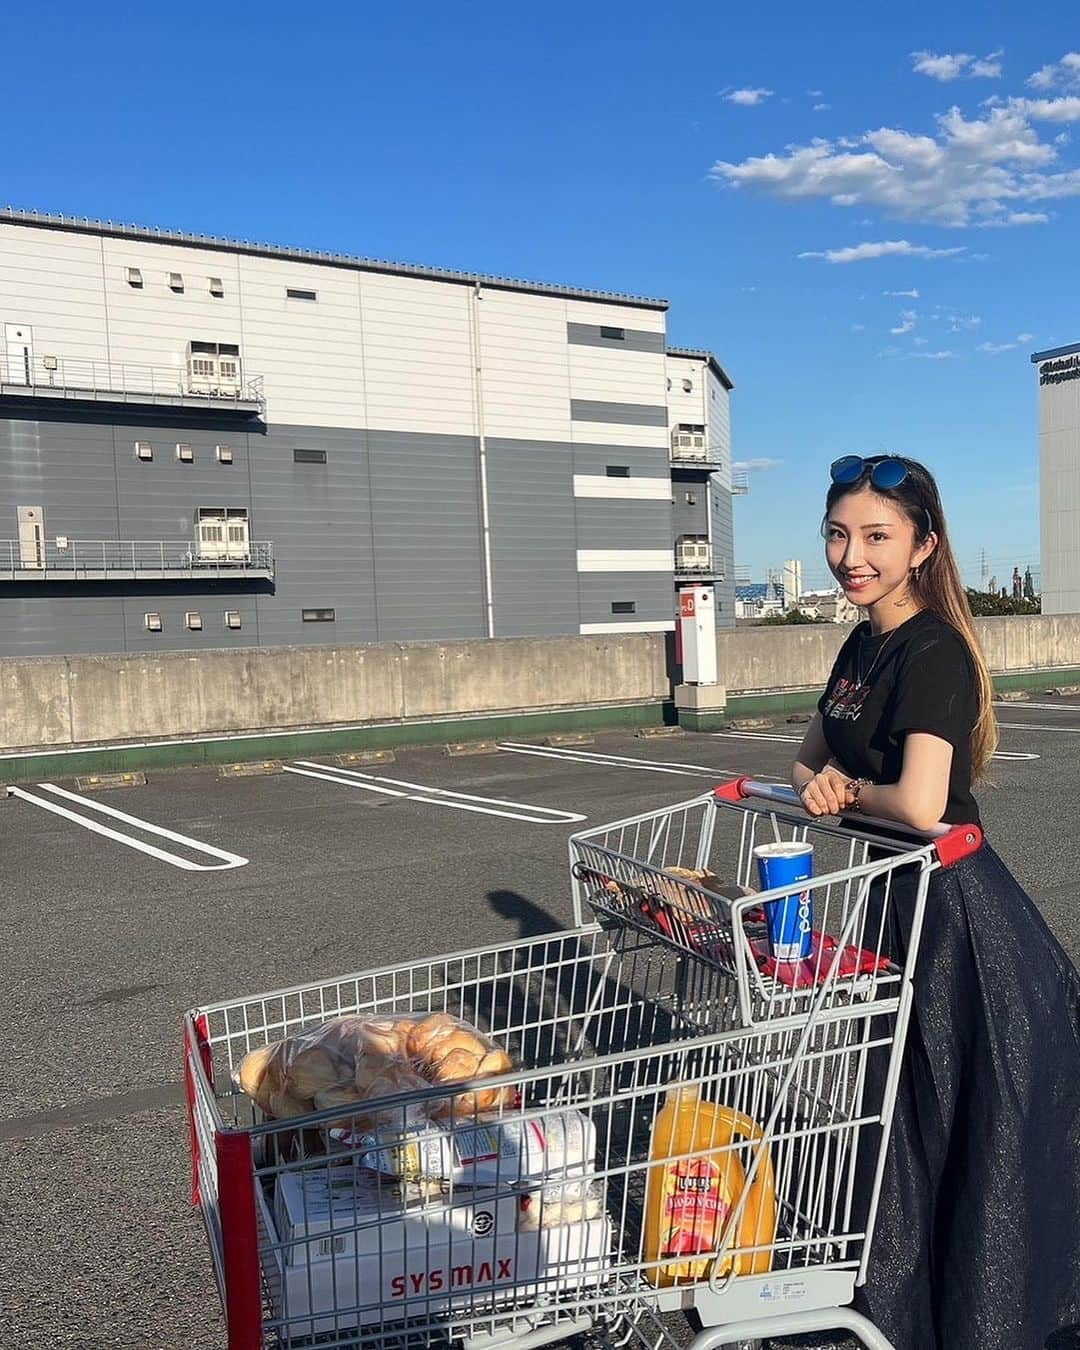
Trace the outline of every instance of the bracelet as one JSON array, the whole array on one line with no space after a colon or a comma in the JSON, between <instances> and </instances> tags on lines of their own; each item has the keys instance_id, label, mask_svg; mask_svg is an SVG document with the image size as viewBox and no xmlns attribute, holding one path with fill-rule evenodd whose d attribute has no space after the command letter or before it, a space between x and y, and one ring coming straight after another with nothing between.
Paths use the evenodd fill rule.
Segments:
<instances>
[{"instance_id":1,"label":"bracelet","mask_svg":"<svg viewBox=\"0 0 1080 1350\"><path fill-rule=\"evenodd\" d=\"M860 799L861 792L865 787L873 785L873 780L864 777L851 780L847 786L852 795L852 800L848 809L857 813L861 812Z\"/></svg>"}]
</instances>

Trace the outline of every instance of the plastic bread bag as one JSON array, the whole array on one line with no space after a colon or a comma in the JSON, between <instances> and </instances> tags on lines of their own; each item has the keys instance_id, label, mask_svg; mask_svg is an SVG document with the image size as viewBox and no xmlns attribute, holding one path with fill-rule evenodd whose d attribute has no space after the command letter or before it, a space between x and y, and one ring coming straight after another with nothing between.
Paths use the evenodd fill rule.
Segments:
<instances>
[{"instance_id":1,"label":"plastic bread bag","mask_svg":"<svg viewBox=\"0 0 1080 1350\"><path fill-rule=\"evenodd\" d=\"M354 1014L338 1017L301 1033L251 1051L234 1070L234 1081L269 1117L283 1119L341 1106L344 1115L332 1124L353 1130L408 1123L427 1116L475 1116L513 1102L513 1090L503 1087L443 1096L404 1108L387 1105L372 1113L350 1107L431 1086L505 1074L513 1068L509 1057L495 1042L461 1019L439 1012L431 1014L384 1016ZM409 1114L402 1122L402 1108Z\"/></svg>"}]
</instances>

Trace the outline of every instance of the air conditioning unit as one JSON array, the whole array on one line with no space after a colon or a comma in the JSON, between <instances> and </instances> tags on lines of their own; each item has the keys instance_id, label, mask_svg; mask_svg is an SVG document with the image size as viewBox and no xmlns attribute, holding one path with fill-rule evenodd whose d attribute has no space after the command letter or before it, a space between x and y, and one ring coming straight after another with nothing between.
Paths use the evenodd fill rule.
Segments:
<instances>
[{"instance_id":1,"label":"air conditioning unit","mask_svg":"<svg viewBox=\"0 0 1080 1350\"><path fill-rule=\"evenodd\" d=\"M676 548L676 566L678 570L707 570L711 567L712 559L712 551L710 543L705 540L684 540L677 543Z\"/></svg>"},{"instance_id":2,"label":"air conditioning unit","mask_svg":"<svg viewBox=\"0 0 1080 1350\"><path fill-rule=\"evenodd\" d=\"M177 443L176 448L177 459L181 462L186 463L192 463L194 459L194 453L192 445L185 443Z\"/></svg>"},{"instance_id":3,"label":"air conditioning unit","mask_svg":"<svg viewBox=\"0 0 1080 1350\"><path fill-rule=\"evenodd\" d=\"M152 443L144 441L136 441L134 444L136 459L144 461L149 461L153 459L153 448Z\"/></svg>"},{"instance_id":4,"label":"air conditioning unit","mask_svg":"<svg viewBox=\"0 0 1080 1350\"><path fill-rule=\"evenodd\" d=\"M705 459L705 437L703 433L696 432L676 431L672 434L672 450L676 457Z\"/></svg>"},{"instance_id":5,"label":"air conditioning unit","mask_svg":"<svg viewBox=\"0 0 1080 1350\"><path fill-rule=\"evenodd\" d=\"M175 272L168 273L168 285L171 290L181 294L184 290L184 283L182 274Z\"/></svg>"},{"instance_id":6,"label":"air conditioning unit","mask_svg":"<svg viewBox=\"0 0 1080 1350\"><path fill-rule=\"evenodd\" d=\"M234 459L232 446L218 444L216 447L216 456L219 462L223 464L232 464Z\"/></svg>"},{"instance_id":7,"label":"air conditioning unit","mask_svg":"<svg viewBox=\"0 0 1080 1350\"><path fill-rule=\"evenodd\" d=\"M194 393L201 393L213 396L234 396L239 393L241 385L241 361L238 345L193 341L188 345L187 368L189 390Z\"/></svg>"}]
</instances>

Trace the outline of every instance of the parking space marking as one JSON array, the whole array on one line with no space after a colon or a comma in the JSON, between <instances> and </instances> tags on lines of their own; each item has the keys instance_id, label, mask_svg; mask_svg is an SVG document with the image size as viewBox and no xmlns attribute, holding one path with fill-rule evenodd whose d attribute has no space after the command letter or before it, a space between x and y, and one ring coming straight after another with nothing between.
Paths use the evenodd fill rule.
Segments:
<instances>
[{"instance_id":1,"label":"parking space marking","mask_svg":"<svg viewBox=\"0 0 1080 1350\"><path fill-rule=\"evenodd\" d=\"M388 796L459 810L502 817L537 824L559 824L578 823L588 820L586 816L557 809L432 787L343 768L335 768L327 772L328 766L308 761L297 761L296 765L283 765L286 772L315 778Z\"/></svg>"},{"instance_id":2,"label":"parking space marking","mask_svg":"<svg viewBox=\"0 0 1080 1350\"><path fill-rule=\"evenodd\" d=\"M1067 727L1036 724L1015 724L998 722L999 728L1046 732L1080 734L1080 727Z\"/></svg>"},{"instance_id":3,"label":"parking space marking","mask_svg":"<svg viewBox=\"0 0 1080 1350\"><path fill-rule=\"evenodd\" d=\"M653 761L627 756L606 755L595 752L553 748L541 748L521 743L500 743L497 749L509 753L537 756L562 761L571 761L602 766L644 770L694 777L733 778L740 776L732 771L674 761Z\"/></svg>"},{"instance_id":4,"label":"parking space marking","mask_svg":"<svg viewBox=\"0 0 1080 1350\"><path fill-rule=\"evenodd\" d=\"M1080 714L1080 704L1059 703L1038 703L1025 701L1001 700L995 700L993 706L997 708L1007 708L1017 711L1022 711L1027 709L1061 711L1068 711Z\"/></svg>"},{"instance_id":5,"label":"parking space marking","mask_svg":"<svg viewBox=\"0 0 1080 1350\"><path fill-rule=\"evenodd\" d=\"M100 802L89 799L48 783L38 783L38 789L68 799L86 808L120 820L140 830L181 844L195 852L221 860L214 863L198 863L135 838L49 800L40 797L19 787L10 787L10 794L72 821L80 826L174 866L189 871L227 870L247 865L248 859L146 821Z\"/></svg>"},{"instance_id":6,"label":"parking space marking","mask_svg":"<svg viewBox=\"0 0 1080 1350\"><path fill-rule=\"evenodd\" d=\"M713 736L721 738L794 743L801 743L803 737L763 732L713 732ZM996 751L993 757L995 760L1012 761L1029 761L1041 759L1041 755L1031 752L1018 752ZM1080 730L1080 728L1045 728L1049 730ZM999 724L999 726L1012 727L1016 724ZM1040 729L1024 727L1020 729Z\"/></svg>"}]
</instances>

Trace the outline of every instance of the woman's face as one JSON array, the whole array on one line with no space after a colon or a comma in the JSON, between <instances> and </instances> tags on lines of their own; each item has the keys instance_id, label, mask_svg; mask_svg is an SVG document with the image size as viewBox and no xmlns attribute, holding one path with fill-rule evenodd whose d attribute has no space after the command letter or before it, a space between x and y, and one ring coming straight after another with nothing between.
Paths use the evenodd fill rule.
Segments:
<instances>
[{"instance_id":1,"label":"woman's face","mask_svg":"<svg viewBox=\"0 0 1080 1350\"><path fill-rule=\"evenodd\" d=\"M867 487L842 496L829 513L826 523L826 555L831 570L850 600L859 605L869 607L891 595L902 593L908 585L910 570L924 561L936 545L936 536L932 535L916 548L914 527L908 518L895 504Z\"/></svg>"}]
</instances>

